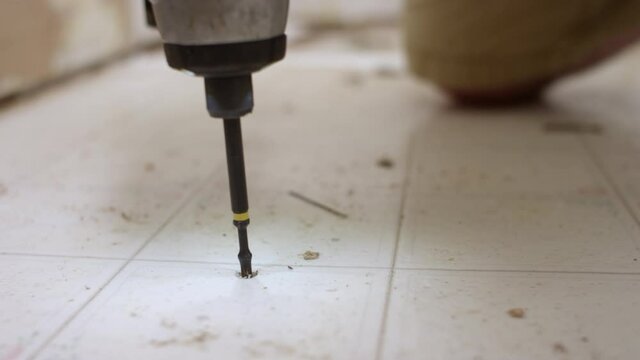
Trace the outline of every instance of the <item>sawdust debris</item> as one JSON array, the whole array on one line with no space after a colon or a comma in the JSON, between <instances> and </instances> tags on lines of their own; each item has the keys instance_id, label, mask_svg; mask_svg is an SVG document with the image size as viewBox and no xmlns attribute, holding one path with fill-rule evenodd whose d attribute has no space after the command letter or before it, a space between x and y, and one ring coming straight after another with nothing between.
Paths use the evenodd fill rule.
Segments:
<instances>
[{"instance_id":1,"label":"sawdust debris","mask_svg":"<svg viewBox=\"0 0 640 360\"><path fill-rule=\"evenodd\" d=\"M217 340L219 336L210 332L205 330L202 330L197 332L189 334L183 338L173 337L165 339L160 340L156 339L152 339L150 342L151 345L157 347L164 347L174 345L184 346L199 345L203 345L208 342Z\"/></svg>"},{"instance_id":2,"label":"sawdust debris","mask_svg":"<svg viewBox=\"0 0 640 360\"><path fill-rule=\"evenodd\" d=\"M320 253L315 251L312 251L308 250L303 253L302 256L304 260L315 260L319 258Z\"/></svg>"},{"instance_id":3,"label":"sawdust debris","mask_svg":"<svg viewBox=\"0 0 640 360\"><path fill-rule=\"evenodd\" d=\"M507 311L507 312L510 317L520 319L525 317L525 310L522 308L513 308Z\"/></svg>"},{"instance_id":4,"label":"sawdust debris","mask_svg":"<svg viewBox=\"0 0 640 360\"><path fill-rule=\"evenodd\" d=\"M121 212L120 215L122 219L128 222L132 222L133 221L132 217L128 214L124 212Z\"/></svg>"},{"instance_id":5,"label":"sawdust debris","mask_svg":"<svg viewBox=\"0 0 640 360\"><path fill-rule=\"evenodd\" d=\"M568 353L568 351L565 345L559 342L557 342L553 344L553 350L555 353L564 354Z\"/></svg>"},{"instance_id":6,"label":"sawdust debris","mask_svg":"<svg viewBox=\"0 0 640 360\"><path fill-rule=\"evenodd\" d=\"M387 157L381 157L381 158L377 160L377 166L380 168L386 169L390 169L394 167L394 165L395 165L393 160Z\"/></svg>"}]
</instances>

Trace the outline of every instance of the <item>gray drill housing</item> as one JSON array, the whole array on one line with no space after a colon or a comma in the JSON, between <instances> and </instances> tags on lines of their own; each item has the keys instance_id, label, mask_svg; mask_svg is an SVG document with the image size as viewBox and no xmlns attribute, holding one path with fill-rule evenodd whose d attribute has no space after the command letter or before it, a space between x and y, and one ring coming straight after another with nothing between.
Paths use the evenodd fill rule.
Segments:
<instances>
[{"instance_id":1,"label":"gray drill housing","mask_svg":"<svg viewBox=\"0 0 640 360\"><path fill-rule=\"evenodd\" d=\"M208 45L245 42L268 39L284 34L288 15L289 0L151 0L158 29L164 43L168 43L184 45Z\"/></svg>"}]
</instances>

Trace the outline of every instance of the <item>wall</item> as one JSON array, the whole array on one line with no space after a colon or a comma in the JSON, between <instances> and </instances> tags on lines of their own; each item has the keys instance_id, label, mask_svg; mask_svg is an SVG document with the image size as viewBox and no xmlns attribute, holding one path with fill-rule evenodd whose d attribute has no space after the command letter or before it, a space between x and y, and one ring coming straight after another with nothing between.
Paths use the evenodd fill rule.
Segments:
<instances>
[{"instance_id":1,"label":"wall","mask_svg":"<svg viewBox=\"0 0 640 360\"><path fill-rule=\"evenodd\" d=\"M360 23L368 21L385 20L396 19L399 15L401 8L402 0L291 0L290 12L292 25L304 25L308 23L329 22L338 22L346 24L353 23Z\"/></svg>"},{"instance_id":2,"label":"wall","mask_svg":"<svg viewBox=\"0 0 640 360\"><path fill-rule=\"evenodd\" d=\"M153 30L147 28L144 22L144 8L141 0L2 0L0 4L0 48L2 52L0 59L0 99L13 94L36 87L44 82L74 72L87 66L123 53L147 43L157 42L158 36ZM398 15L401 0L291 0L290 28L303 28L309 24L328 23L359 23L373 19L385 21Z\"/></svg>"},{"instance_id":3,"label":"wall","mask_svg":"<svg viewBox=\"0 0 640 360\"><path fill-rule=\"evenodd\" d=\"M0 48L2 52L0 59L0 98L38 85L43 82L75 71L81 68L154 40L155 34L144 27L143 7L139 1L123 0L5 0L0 3Z\"/></svg>"}]
</instances>

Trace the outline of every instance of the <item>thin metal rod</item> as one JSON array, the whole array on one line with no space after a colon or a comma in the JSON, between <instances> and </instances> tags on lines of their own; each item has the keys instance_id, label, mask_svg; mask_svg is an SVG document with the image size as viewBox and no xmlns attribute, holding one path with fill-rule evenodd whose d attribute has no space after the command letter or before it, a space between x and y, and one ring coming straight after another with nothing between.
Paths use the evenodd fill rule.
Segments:
<instances>
[{"instance_id":1,"label":"thin metal rod","mask_svg":"<svg viewBox=\"0 0 640 360\"><path fill-rule=\"evenodd\" d=\"M247 228L250 222L248 212L248 198L246 182L241 125L239 118L223 119L224 125L225 139L228 171L231 205L234 216L233 224L238 228L239 250L238 257L241 267L241 276L247 278L252 277L253 275L251 264L252 255L250 251L248 241Z\"/></svg>"},{"instance_id":2,"label":"thin metal rod","mask_svg":"<svg viewBox=\"0 0 640 360\"><path fill-rule=\"evenodd\" d=\"M309 198L301 194L294 191L289 191L289 195L308 204L316 207L334 215L340 218L347 219L348 215L330 207L315 200Z\"/></svg>"}]
</instances>

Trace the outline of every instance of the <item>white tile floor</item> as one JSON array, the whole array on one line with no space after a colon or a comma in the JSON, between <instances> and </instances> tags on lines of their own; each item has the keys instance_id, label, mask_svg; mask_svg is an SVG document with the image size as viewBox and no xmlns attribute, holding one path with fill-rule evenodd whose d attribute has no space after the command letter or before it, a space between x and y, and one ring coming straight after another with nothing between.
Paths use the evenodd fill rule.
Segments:
<instances>
[{"instance_id":1,"label":"white tile floor","mask_svg":"<svg viewBox=\"0 0 640 360\"><path fill-rule=\"evenodd\" d=\"M640 95L639 50L552 90L547 105L512 110L464 111L452 109L437 93L402 72L398 52L375 48L356 54L344 36L294 47L285 62L255 76L256 112L244 121L252 221L249 234L259 276L249 281L236 278L236 237L230 221L221 123L206 116L201 82L167 70L161 53L145 54L0 111L0 359L284 359L638 359L640 349L640 193ZM601 126L601 133L548 132L545 123L570 121ZM345 220L289 196L290 191L301 193L349 215ZM300 255L308 249L320 252L318 260L304 260ZM522 307L524 318L512 318L507 311ZM394 164L388 169L376 164L383 157Z\"/></svg>"},{"instance_id":2,"label":"white tile floor","mask_svg":"<svg viewBox=\"0 0 640 360\"><path fill-rule=\"evenodd\" d=\"M256 281L241 281L235 276L236 266L137 261L128 266L97 299L65 329L42 354L42 358L63 359L72 356L79 359L94 358L111 358L115 343L125 351L117 358L134 359L174 359L180 357L191 359L210 359L214 354L223 358L332 358L338 349L342 358L374 358L376 351L376 341L380 328L388 279L388 271L382 269L332 268L297 268L293 270L279 266L262 266Z\"/></svg>"}]
</instances>

